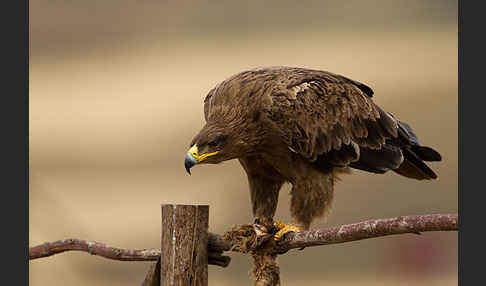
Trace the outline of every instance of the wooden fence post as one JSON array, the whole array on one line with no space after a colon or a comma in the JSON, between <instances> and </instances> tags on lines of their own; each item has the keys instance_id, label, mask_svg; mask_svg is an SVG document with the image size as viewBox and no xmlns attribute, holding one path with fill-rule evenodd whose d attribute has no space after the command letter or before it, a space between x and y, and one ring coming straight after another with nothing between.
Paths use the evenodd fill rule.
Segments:
<instances>
[{"instance_id":1,"label":"wooden fence post","mask_svg":"<svg viewBox=\"0 0 486 286\"><path fill-rule=\"evenodd\" d=\"M162 229L161 242L160 273L160 285L165 286L208 286L208 232L209 206L205 205L182 205L164 204L162 207Z\"/></svg>"}]
</instances>

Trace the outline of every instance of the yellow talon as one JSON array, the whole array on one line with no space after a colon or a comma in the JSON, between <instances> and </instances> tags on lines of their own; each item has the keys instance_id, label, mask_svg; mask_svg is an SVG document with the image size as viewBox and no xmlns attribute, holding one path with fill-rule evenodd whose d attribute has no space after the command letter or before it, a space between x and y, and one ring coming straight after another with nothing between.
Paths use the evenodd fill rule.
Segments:
<instances>
[{"instance_id":1,"label":"yellow talon","mask_svg":"<svg viewBox=\"0 0 486 286\"><path fill-rule=\"evenodd\" d=\"M295 225L287 224L284 223L279 221L275 221L274 224L274 225L278 230L276 234L274 236L274 240L278 241L279 240L287 233L290 232L300 232L302 231L301 228Z\"/></svg>"}]
</instances>

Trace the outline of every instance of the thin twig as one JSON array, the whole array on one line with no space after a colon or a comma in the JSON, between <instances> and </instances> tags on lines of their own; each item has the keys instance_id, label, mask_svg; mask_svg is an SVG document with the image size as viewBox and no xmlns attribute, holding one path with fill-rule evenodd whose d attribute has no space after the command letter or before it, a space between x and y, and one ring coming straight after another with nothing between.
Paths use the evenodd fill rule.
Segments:
<instances>
[{"instance_id":1,"label":"thin twig","mask_svg":"<svg viewBox=\"0 0 486 286\"><path fill-rule=\"evenodd\" d=\"M160 248L138 249L124 249L107 246L105 244L81 239L71 238L53 242L49 242L29 248L29 260L47 257L67 251L82 251L87 252L93 255L97 255L105 258L122 261L156 261L160 256L161 252ZM212 239L216 238L216 242L217 246L209 249L209 256L208 263L214 265L225 267L230 264L230 257L221 255L223 251L222 248L226 248L229 249L229 244L219 241L220 237L212 233L209 237L209 245L214 244Z\"/></svg>"},{"instance_id":2,"label":"thin twig","mask_svg":"<svg viewBox=\"0 0 486 286\"><path fill-rule=\"evenodd\" d=\"M85 240L81 239L72 238L68 239L60 240L53 242L47 242L29 249L29 260L46 257L67 251L83 251L110 259L124 261L156 261L160 255L160 249L154 248L134 250L132 249L125 249L110 247L102 243Z\"/></svg>"}]
</instances>

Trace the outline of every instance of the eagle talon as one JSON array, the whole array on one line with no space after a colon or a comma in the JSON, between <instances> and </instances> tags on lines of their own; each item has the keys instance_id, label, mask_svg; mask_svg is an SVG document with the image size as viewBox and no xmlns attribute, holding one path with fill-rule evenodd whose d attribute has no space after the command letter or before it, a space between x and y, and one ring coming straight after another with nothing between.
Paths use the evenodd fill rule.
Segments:
<instances>
[{"instance_id":1,"label":"eagle talon","mask_svg":"<svg viewBox=\"0 0 486 286\"><path fill-rule=\"evenodd\" d=\"M286 224L282 222L278 221L276 221L275 223L274 221L274 226L279 230L275 233L274 238L274 240L277 241L281 240L284 236L286 234L290 232L300 232L302 231L301 228L295 225L290 224Z\"/></svg>"}]
</instances>

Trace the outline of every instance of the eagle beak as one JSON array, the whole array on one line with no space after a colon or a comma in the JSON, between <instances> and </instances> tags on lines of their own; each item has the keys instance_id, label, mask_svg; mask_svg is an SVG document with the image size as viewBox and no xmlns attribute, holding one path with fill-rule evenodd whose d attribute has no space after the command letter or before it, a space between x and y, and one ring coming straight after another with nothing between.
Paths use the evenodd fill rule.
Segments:
<instances>
[{"instance_id":1,"label":"eagle beak","mask_svg":"<svg viewBox=\"0 0 486 286\"><path fill-rule=\"evenodd\" d=\"M191 168L196 164L197 164L197 160L189 153L187 153L185 157L185 163L184 161L185 168L189 175L191 174L190 169Z\"/></svg>"},{"instance_id":2,"label":"eagle beak","mask_svg":"<svg viewBox=\"0 0 486 286\"><path fill-rule=\"evenodd\" d=\"M199 155L198 148L196 144L195 143L188 151L185 157L185 161L184 163L186 171L190 174L190 168L204 160L219 153L218 151Z\"/></svg>"}]
</instances>

